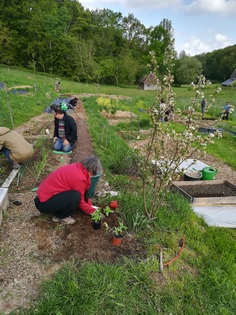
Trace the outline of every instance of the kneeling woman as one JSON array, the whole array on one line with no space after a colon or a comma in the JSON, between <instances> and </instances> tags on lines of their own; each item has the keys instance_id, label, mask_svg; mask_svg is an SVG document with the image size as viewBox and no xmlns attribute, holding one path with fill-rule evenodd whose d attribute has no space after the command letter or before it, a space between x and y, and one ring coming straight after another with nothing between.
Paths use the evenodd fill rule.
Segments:
<instances>
[{"instance_id":1,"label":"kneeling woman","mask_svg":"<svg viewBox=\"0 0 236 315\"><path fill-rule=\"evenodd\" d=\"M36 193L35 204L36 207L40 212L53 215L52 219L54 222L58 222L66 224L73 224L76 220L72 216L79 209L88 214L95 212L95 210L92 206L92 202L88 197L88 191L91 184L90 176L95 176L101 174L101 165L99 160L97 157L91 156L79 162L60 167L45 178L39 186Z\"/></svg>"}]
</instances>

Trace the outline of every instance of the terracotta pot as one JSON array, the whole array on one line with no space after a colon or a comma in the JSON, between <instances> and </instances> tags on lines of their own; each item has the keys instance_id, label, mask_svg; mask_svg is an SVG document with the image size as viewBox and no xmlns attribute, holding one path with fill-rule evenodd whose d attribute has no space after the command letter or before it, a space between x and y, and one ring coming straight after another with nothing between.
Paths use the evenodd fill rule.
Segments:
<instances>
[{"instance_id":1,"label":"terracotta pot","mask_svg":"<svg viewBox=\"0 0 236 315\"><path fill-rule=\"evenodd\" d=\"M92 225L94 230L98 230L101 229L101 220L99 221L92 221Z\"/></svg>"},{"instance_id":2,"label":"terracotta pot","mask_svg":"<svg viewBox=\"0 0 236 315\"><path fill-rule=\"evenodd\" d=\"M112 200L111 202L110 200L109 207L113 209L119 208L118 207L118 201L116 200Z\"/></svg>"},{"instance_id":3,"label":"terracotta pot","mask_svg":"<svg viewBox=\"0 0 236 315\"><path fill-rule=\"evenodd\" d=\"M116 236L113 236L112 239L112 244L116 246L120 246L123 240L123 236L118 236L120 237Z\"/></svg>"}]
</instances>

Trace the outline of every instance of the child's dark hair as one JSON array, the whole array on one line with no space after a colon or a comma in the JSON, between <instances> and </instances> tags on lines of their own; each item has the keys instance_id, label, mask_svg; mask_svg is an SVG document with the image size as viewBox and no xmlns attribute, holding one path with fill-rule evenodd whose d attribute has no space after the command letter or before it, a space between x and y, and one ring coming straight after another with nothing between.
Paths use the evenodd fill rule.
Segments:
<instances>
[{"instance_id":1,"label":"child's dark hair","mask_svg":"<svg viewBox=\"0 0 236 315\"><path fill-rule=\"evenodd\" d=\"M50 105L51 111L52 109L55 113L59 114L61 114L65 113L60 107L60 106L56 104L51 104L53 105Z\"/></svg>"}]
</instances>

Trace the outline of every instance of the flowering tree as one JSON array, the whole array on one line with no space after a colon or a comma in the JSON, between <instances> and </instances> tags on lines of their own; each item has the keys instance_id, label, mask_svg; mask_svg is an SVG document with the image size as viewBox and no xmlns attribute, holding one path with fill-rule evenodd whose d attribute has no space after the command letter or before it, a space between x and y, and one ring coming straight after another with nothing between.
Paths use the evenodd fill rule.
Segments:
<instances>
[{"instance_id":1,"label":"flowering tree","mask_svg":"<svg viewBox=\"0 0 236 315\"><path fill-rule=\"evenodd\" d=\"M155 217L159 208L162 204L168 190L173 181L181 171L180 166L183 161L189 158L199 158L205 154L206 147L208 143L212 143L216 134L199 135L198 128L198 124L201 114L196 110L195 106L197 98L202 98L203 94L196 92L195 102L188 107L187 112L182 112L178 109L175 110L183 127L181 132L176 132L173 128L171 122L162 123L164 113L157 109L155 102L148 112L152 121L152 127L145 153L145 157L142 161L140 166L143 190L143 196L145 211L148 218L151 219ZM156 100L160 103L161 98L165 97L166 104L174 106L174 94L172 90L172 85L174 78L171 72L173 68L173 51L173 41L167 48L164 62L166 69L166 74L163 78L161 84L161 90L157 92ZM151 52L153 60L154 68L157 69L155 57ZM201 84L205 84L202 76L201 78Z\"/></svg>"}]
</instances>

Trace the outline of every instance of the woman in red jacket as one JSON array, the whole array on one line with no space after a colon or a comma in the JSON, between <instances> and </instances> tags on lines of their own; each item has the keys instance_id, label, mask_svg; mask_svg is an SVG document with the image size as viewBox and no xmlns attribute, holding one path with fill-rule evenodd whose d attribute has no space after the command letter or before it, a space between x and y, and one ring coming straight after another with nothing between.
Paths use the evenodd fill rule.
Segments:
<instances>
[{"instance_id":1,"label":"woman in red jacket","mask_svg":"<svg viewBox=\"0 0 236 315\"><path fill-rule=\"evenodd\" d=\"M53 215L52 219L54 222L58 222L66 224L72 224L77 221L71 216L75 213L78 208L88 214L94 213L95 209L92 207L92 203L88 196L88 190L91 184L90 176L95 176L101 174L101 165L99 159L93 156L91 156L79 162L67 165L59 168L47 176L41 183L36 193L35 204L36 207L40 212Z\"/></svg>"}]
</instances>

